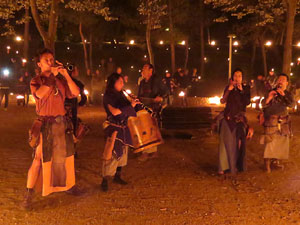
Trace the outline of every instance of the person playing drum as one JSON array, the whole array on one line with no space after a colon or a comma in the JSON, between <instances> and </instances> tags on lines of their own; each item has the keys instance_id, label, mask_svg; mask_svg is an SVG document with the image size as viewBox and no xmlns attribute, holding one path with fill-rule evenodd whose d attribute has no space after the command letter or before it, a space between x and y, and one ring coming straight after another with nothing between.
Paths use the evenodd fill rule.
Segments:
<instances>
[{"instance_id":1,"label":"person playing drum","mask_svg":"<svg viewBox=\"0 0 300 225\"><path fill-rule=\"evenodd\" d=\"M128 146L131 146L132 142L130 134L127 123L129 117L135 117L139 107L138 108L139 101L134 98L131 102L127 99L122 90L124 85L124 81L123 76L117 73L113 73L108 77L106 89L103 100L104 107L107 114L107 119L103 125L106 141L103 154L102 174L103 178L101 188L104 192L108 191L108 182L109 178L114 176L113 181L118 184L125 185L128 183L121 178L121 171L123 166L127 165L128 150Z\"/></svg>"},{"instance_id":2,"label":"person playing drum","mask_svg":"<svg viewBox=\"0 0 300 225\"><path fill-rule=\"evenodd\" d=\"M155 112L157 120L159 125L161 121L160 114L164 106L164 98L166 99L168 91L167 86L163 84L162 80L157 76L155 75L154 71L154 67L152 64L148 63L143 66L143 68L141 74L142 75L142 79L139 84L138 97L143 103L151 108ZM158 156L157 151L157 146L150 148L142 152L142 154L139 158L139 161L145 161L149 159L147 158L155 158Z\"/></svg>"}]
</instances>

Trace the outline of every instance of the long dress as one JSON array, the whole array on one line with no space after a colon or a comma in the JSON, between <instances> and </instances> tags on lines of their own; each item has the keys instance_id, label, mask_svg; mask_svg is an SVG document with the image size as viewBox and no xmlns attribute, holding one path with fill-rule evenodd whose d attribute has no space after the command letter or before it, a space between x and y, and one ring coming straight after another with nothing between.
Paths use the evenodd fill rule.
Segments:
<instances>
[{"instance_id":1,"label":"long dress","mask_svg":"<svg viewBox=\"0 0 300 225\"><path fill-rule=\"evenodd\" d=\"M219 134L220 135L219 142L219 172L229 171L233 174L235 174L239 171L246 171L246 163L245 159L246 153L246 137L248 129L247 119L245 115L247 105L250 104L250 87L246 85L243 85L243 91L236 89L229 91L227 86L224 92L224 97L226 94L226 106L224 110L217 118Z\"/></svg>"}]
</instances>

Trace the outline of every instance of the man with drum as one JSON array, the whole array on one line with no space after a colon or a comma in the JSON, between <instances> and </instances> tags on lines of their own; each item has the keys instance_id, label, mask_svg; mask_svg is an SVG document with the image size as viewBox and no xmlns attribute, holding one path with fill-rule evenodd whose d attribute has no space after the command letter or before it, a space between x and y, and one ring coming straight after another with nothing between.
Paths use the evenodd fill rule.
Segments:
<instances>
[{"instance_id":1,"label":"man with drum","mask_svg":"<svg viewBox=\"0 0 300 225\"><path fill-rule=\"evenodd\" d=\"M154 67L152 64L148 63L143 66L142 72L141 74L143 78L139 85L138 95L138 99L143 103L149 107L152 108L155 113L158 120L159 125L160 123L160 114L163 108L164 104L164 100L166 97L168 92L167 88L163 83L161 79L154 74ZM158 156L157 151L157 146L150 148L143 151L141 156L139 158L140 161L145 161L149 158L155 158Z\"/></svg>"}]
</instances>

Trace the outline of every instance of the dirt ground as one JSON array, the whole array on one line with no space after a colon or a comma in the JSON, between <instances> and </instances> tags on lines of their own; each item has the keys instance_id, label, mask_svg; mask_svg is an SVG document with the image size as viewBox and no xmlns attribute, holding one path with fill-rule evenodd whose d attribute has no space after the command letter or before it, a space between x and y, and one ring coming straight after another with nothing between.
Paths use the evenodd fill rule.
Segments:
<instances>
[{"instance_id":1,"label":"dirt ground","mask_svg":"<svg viewBox=\"0 0 300 225\"><path fill-rule=\"evenodd\" d=\"M300 156L300 116L293 116L294 134L291 143L290 159L286 164L285 171L277 170L270 174L266 174L263 169L263 148L258 142L262 128L257 125L256 112L252 111L248 114L251 123L254 127L256 132L252 140L248 142L247 151L248 172L238 175L238 184L234 185L230 180L222 180L216 175L218 138L206 130L187 131L194 136L190 139L179 138L178 131L163 131L165 138L165 143L159 147L159 158L140 163L136 154L130 153L128 166L124 170L124 179L130 182L126 187L111 183L109 193L102 193L100 189L101 156L104 142L103 133L101 125L105 118L103 110L99 107L85 107L80 110L80 117L91 127L91 131L78 147L79 159L76 160L76 172L77 184L87 192L84 196L75 197L61 193L56 193L46 197L35 194L33 211L23 211L19 206L24 194L26 182L27 172L32 160L32 152L27 143L28 131L35 116L33 107L26 108L11 106L7 112L0 108L0 225L18 224L45 225L118 224L181 224L250 224L259 225L300 224L300 172L299 168Z\"/></svg>"}]
</instances>

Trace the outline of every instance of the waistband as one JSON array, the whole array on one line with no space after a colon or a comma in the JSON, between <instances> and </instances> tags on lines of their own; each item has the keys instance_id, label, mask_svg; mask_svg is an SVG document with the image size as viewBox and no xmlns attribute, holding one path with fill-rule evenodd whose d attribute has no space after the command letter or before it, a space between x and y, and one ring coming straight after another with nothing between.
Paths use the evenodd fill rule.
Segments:
<instances>
[{"instance_id":1,"label":"waistband","mask_svg":"<svg viewBox=\"0 0 300 225\"><path fill-rule=\"evenodd\" d=\"M55 116L57 117L51 116L38 116L38 119L44 122L55 123L61 123L66 121L66 117L64 116Z\"/></svg>"}]
</instances>

